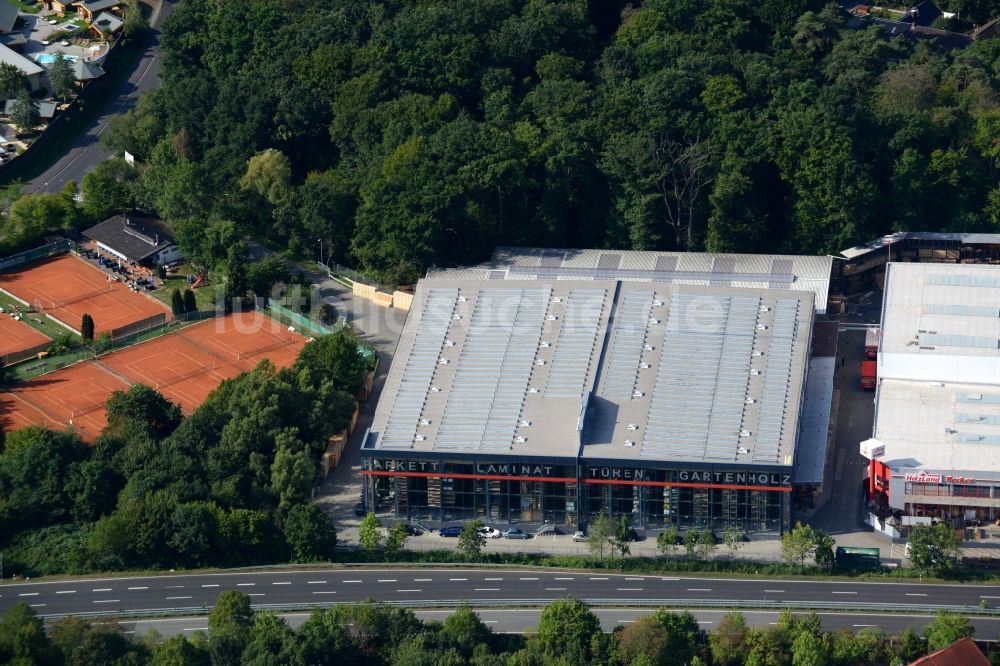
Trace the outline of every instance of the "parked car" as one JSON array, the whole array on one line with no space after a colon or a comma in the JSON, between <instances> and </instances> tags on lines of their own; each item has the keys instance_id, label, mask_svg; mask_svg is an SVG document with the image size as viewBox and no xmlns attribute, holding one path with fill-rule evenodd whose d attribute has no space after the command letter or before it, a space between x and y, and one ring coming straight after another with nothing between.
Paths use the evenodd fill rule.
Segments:
<instances>
[{"instance_id":1,"label":"parked car","mask_svg":"<svg viewBox=\"0 0 1000 666\"><path fill-rule=\"evenodd\" d=\"M459 525L451 525L453 526L444 527L439 530L439 536L444 537L458 537L462 533L463 527Z\"/></svg>"},{"instance_id":2,"label":"parked car","mask_svg":"<svg viewBox=\"0 0 1000 666\"><path fill-rule=\"evenodd\" d=\"M364 501L357 503L355 507L355 516L366 516L366 509Z\"/></svg>"},{"instance_id":3,"label":"parked car","mask_svg":"<svg viewBox=\"0 0 1000 666\"><path fill-rule=\"evenodd\" d=\"M419 536L423 534L423 530L416 526L408 523L406 525L406 534L409 536Z\"/></svg>"},{"instance_id":4,"label":"parked car","mask_svg":"<svg viewBox=\"0 0 1000 666\"><path fill-rule=\"evenodd\" d=\"M572 540L575 542L585 542L589 540L589 538L583 531L577 530L572 536Z\"/></svg>"},{"instance_id":5,"label":"parked car","mask_svg":"<svg viewBox=\"0 0 1000 666\"><path fill-rule=\"evenodd\" d=\"M478 531L482 536L486 538L501 538L501 532L494 528L488 526L484 526Z\"/></svg>"},{"instance_id":6,"label":"parked car","mask_svg":"<svg viewBox=\"0 0 1000 666\"><path fill-rule=\"evenodd\" d=\"M503 537L507 539L529 539L531 535L519 529L515 528L510 528L503 533Z\"/></svg>"},{"instance_id":7,"label":"parked car","mask_svg":"<svg viewBox=\"0 0 1000 666\"><path fill-rule=\"evenodd\" d=\"M645 540L645 535L639 533L633 529L629 529L627 537L628 541L633 542L637 542Z\"/></svg>"}]
</instances>

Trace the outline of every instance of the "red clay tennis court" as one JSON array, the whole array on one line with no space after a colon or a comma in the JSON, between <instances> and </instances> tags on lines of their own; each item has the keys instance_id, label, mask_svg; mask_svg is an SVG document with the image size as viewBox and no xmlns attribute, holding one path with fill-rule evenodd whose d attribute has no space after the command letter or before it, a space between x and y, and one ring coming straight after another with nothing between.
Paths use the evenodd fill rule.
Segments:
<instances>
[{"instance_id":1,"label":"red clay tennis court","mask_svg":"<svg viewBox=\"0 0 1000 666\"><path fill-rule=\"evenodd\" d=\"M8 313L1 313L0 318L0 360L8 355L45 345L50 342L49 338L31 326L21 321L16 320Z\"/></svg>"},{"instance_id":2,"label":"red clay tennis court","mask_svg":"<svg viewBox=\"0 0 1000 666\"><path fill-rule=\"evenodd\" d=\"M104 404L114 390L123 390L133 383L143 383L155 389L190 414L224 380L254 367L262 358L268 358L278 367L290 366L306 342L304 338L259 312L233 314L206 321L150 341L27 382L0 396L0 407L4 429L11 430L33 424L56 428L71 426L78 430L86 441L93 441L106 423Z\"/></svg>"},{"instance_id":3,"label":"red clay tennis court","mask_svg":"<svg viewBox=\"0 0 1000 666\"><path fill-rule=\"evenodd\" d=\"M83 313L89 313L94 320L96 333L110 331L161 314L169 315L169 309L154 299L131 291L121 281L109 281L109 275L73 256L65 255L52 260L15 269L0 275L0 288L14 297L51 316L78 332Z\"/></svg>"}]
</instances>

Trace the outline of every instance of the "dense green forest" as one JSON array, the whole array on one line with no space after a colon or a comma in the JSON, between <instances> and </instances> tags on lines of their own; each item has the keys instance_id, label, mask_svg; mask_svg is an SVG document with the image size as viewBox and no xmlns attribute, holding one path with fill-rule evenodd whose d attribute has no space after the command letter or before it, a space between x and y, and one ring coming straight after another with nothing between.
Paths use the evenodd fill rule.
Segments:
<instances>
[{"instance_id":1,"label":"dense green forest","mask_svg":"<svg viewBox=\"0 0 1000 666\"><path fill-rule=\"evenodd\" d=\"M846 11L820 0L467 0L376 0L365 2L294 0L182 0L162 31L163 88L146 96L103 135L111 146L137 156L136 168L111 160L83 184L106 200L156 211L176 226L188 248L195 248L215 226L231 221L261 238L313 258L320 250L389 284L414 280L429 266L482 261L497 244L828 253L892 230L995 230L1000 222L1000 39L980 39L962 51L886 35L880 28L848 29ZM1000 13L998 0L953 0L941 3L972 26Z\"/></svg>"},{"instance_id":2,"label":"dense green forest","mask_svg":"<svg viewBox=\"0 0 1000 666\"><path fill-rule=\"evenodd\" d=\"M365 364L352 335L342 332L308 342L294 366L279 371L266 360L251 371L222 383L192 415L183 418L178 407L142 384L113 394L107 405L108 425L90 447L73 432L30 427L7 433L0 450L0 548L5 552L5 574L32 575L144 568L231 566L274 562L329 560L337 538L327 513L308 500L317 475L317 463L330 435L343 429L351 417Z\"/></svg>"},{"instance_id":3,"label":"dense green forest","mask_svg":"<svg viewBox=\"0 0 1000 666\"><path fill-rule=\"evenodd\" d=\"M201 633L164 640L153 634L137 640L129 639L111 624L90 624L74 618L60 620L46 628L25 603L16 605L0 617L0 662L19 664L198 666L218 665L345 666L651 666L671 664L689 666L866 666L904 664L973 633L967 618L940 613L920 635L909 629L894 638L871 626L855 634L847 630L825 633L816 614L793 617L787 610L768 628L755 628L738 612L727 613L708 634L691 614L660 610L607 634L601 633L599 619L586 605L574 600L555 601L542 610L536 633L527 636L495 633L472 611L462 607L442 622L421 622L412 611L375 604L336 607L316 611L295 631L273 613L253 612L248 596L230 590L220 595L207 623L211 640Z\"/></svg>"}]
</instances>

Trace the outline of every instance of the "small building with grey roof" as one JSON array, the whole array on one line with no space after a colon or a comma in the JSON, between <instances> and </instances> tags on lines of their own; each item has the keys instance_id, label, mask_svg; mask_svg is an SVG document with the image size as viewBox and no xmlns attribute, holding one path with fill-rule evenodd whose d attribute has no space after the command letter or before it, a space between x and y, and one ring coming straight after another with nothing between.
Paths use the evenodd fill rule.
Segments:
<instances>
[{"instance_id":1,"label":"small building with grey roof","mask_svg":"<svg viewBox=\"0 0 1000 666\"><path fill-rule=\"evenodd\" d=\"M779 532L788 528L817 295L823 289L790 273L773 272L773 257L762 261L752 280L766 286L732 286L732 281L746 282L750 263L722 263L730 269L717 283L694 274L694 262L678 256L674 266L658 275L655 267L600 268L608 273L568 274L532 274L521 280L495 266L435 272L419 283L373 420L362 447L367 497L375 511L435 522L478 518L497 523L584 525L600 512L628 516L637 527L723 527L734 524L749 532ZM767 286L765 275L785 275Z\"/></svg>"}]
</instances>

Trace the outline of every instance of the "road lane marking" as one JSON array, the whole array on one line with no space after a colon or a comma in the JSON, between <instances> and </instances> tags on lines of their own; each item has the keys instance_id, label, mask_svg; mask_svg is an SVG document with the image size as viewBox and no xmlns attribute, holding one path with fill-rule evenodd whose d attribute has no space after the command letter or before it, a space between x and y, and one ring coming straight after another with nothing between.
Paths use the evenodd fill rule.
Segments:
<instances>
[{"instance_id":1,"label":"road lane marking","mask_svg":"<svg viewBox=\"0 0 1000 666\"><path fill-rule=\"evenodd\" d=\"M350 583L362 583L362 581L360 580L342 580L344 581L340 581L345 584Z\"/></svg>"},{"instance_id":2,"label":"road lane marking","mask_svg":"<svg viewBox=\"0 0 1000 666\"><path fill-rule=\"evenodd\" d=\"M874 627L878 625L870 624L854 624L851 626L856 627Z\"/></svg>"},{"instance_id":3,"label":"road lane marking","mask_svg":"<svg viewBox=\"0 0 1000 666\"><path fill-rule=\"evenodd\" d=\"M636 621L634 620L626 619L622 619L617 621L618 624L628 624L633 623Z\"/></svg>"},{"instance_id":4,"label":"road lane marking","mask_svg":"<svg viewBox=\"0 0 1000 666\"><path fill-rule=\"evenodd\" d=\"M906 593L906 596L921 597L925 597L928 595L925 593Z\"/></svg>"},{"instance_id":5,"label":"road lane marking","mask_svg":"<svg viewBox=\"0 0 1000 666\"><path fill-rule=\"evenodd\" d=\"M335 591L314 591L311 593L315 595L332 594L337 594L337 592Z\"/></svg>"},{"instance_id":6,"label":"road lane marking","mask_svg":"<svg viewBox=\"0 0 1000 666\"><path fill-rule=\"evenodd\" d=\"M539 577L520 577L519 580L524 581L537 581Z\"/></svg>"},{"instance_id":7,"label":"road lane marking","mask_svg":"<svg viewBox=\"0 0 1000 666\"><path fill-rule=\"evenodd\" d=\"M398 582L397 579L378 579L377 582L382 583L394 583Z\"/></svg>"},{"instance_id":8,"label":"road lane marking","mask_svg":"<svg viewBox=\"0 0 1000 666\"><path fill-rule=\"evenodd\" d=\"M316 581L307 581L307 584L325 584L328 582L324 580L318 580Z\"/></svg>"},{"instance_id":9,"label":"road lane marking","mask_svg":"<svg viewBox=\"0 0 1000 666\"><path fill-rule=\"evenodd\" d=\"M76 590L61 590L56 592L57 595L63 594L67 594L76 593Z\"/></svg>"},{"instance_id":10,"label":"road lane marking","mask_svg":"<svg viewBox=\"0 0 1000 666\"><path fill-rule=\"evenodd\" d=\"M641 581L646 579L643 577L627 577L623 580L630 581Z\"/></svg>"},{"instance_id":11,"label":"road lane marking","mask_svg":"<svg viewBox=\"0 0 1000 666\"><path fill-rule=\"evenodd\" d=\"M606 577L590 577L589 580L594 581L605 581L609 579Z\"/></svg>"},{"instance_id":12,"label":"road lane marking","mask_svg":"<svg viewBox=\"0 0 1000 666\"><path fill-rule=\"evenodd\" d=\"M28 597L37 596L40 594L37 592L31 592L27 593L19 593L18 596L21 597Z\"/></svg>"},{"instance_id":13,"label":"road lane marking","mask_svg":"<svg viewBox=\"0 0 1000 666\"><path fill-rule=\"evenodd\" d=\"M766 589L765 588L764 593L784 593L785 591L786 590L772 589Z\"/></svg>"},{"instance_id":14,"label":"road lane marking","mask_svg":"<svg viewBox=\"0 0 1000 666\"><path fill-rule=\"evenodd\" d=\"M111 591L111 588L96 588L91 590L93 591L91 592L106 592Z\"/></svg>"},{"instance_id":15,"label":"road lane marking","mask_svg":"<svg viewBox=\"0 0 1000 666\"><path fill-rule=\"evenodd\" d=\"M484 581L501 581L504 579L501 577L486 577L485 576Z\"/></svg>"},{"instance_id":16,"label":"road lane marking","mask_svg":"<svg viewBox=\"0 0 1000 666\"><path fill-rule=\"evenodd\" d=\"M195 627L191 628L184 628L181 630L187 632L200 631L206 631L209 629L206 627Z\"/></svg>"},{"instance_id":17,"label":"road lane marking","mask_svg":"<svg viewBox=\"0 0 1000 666\"><path fill-rule=\"evenodd\" d=\"M832 594L838 594L855 595L858 593L854 591L832 591Z\"/></svg>"},{"instance_id":18,"label":"road lane marking","mask_svg":"<svg viewBox=\"0 0 1000 666\"><path fill-rule=\"evenodd\" d=\"M985 599L1000 599L1000 596L992 596L980 595L980 598Z\"/></svg>"},{"instance_id":19,"label":"road lane marking","mask_svg":"<svg viewBox=\"0 0 1000 666\"><path fill-rule=\"evenodd\" d=\"M432 582L432 579L428 578L416 578L415 577L414 582Z\"/></svg>"},{"instance_id":20,"label":"road lane marking","mask_svg":"<svg viewBox=\"0 0 1000 666\"><path fill-rule=\"evenodd\" d=\"M714 621L706 621L702 620L704 621L697 621L698 624L714 624Z\"/></svg>"},{"instance_id":21,"label":"road lane marking","mask_svg":"<svg viewBox=\"0 0 1000 666\"><path fill-rule=\"evenodd\" d=\"M204 588L218 588L220 584L202 584L201 587Z\"/></svg>"},{"instance_id":22,"label":"road lane marking","mask_svg":"<svg viewBox=\"0 0 1000 666\"><path fill-rule=\"evenodd\" d=\"M247 596L253 597L266 596L266 593L251 593Z\"/></svg>"},{"instance_id":23,"label":"road lane marking","mask_svg":"<svg viewBox=\"0 0 1000 666\"><path fill-rule=\"evenodd\" d=\"M420 589L397 589L396 592L399 593L418 593L423 591Z\"/></svg>"},{"instance_id":24,"label":"road lane marking","mask_svg":"<svg viewBox=\"0 0 1000 666\"><path fill-rule=\"evenodd\" d=\"M710 592L713 591L709 588L687 588L687 591L692 592Z\"/></svg>"},{"instance_id":25,"label":"road lane marking","mask_svg":"<svg viewBox=\"0 0 1000 666\"><path fill-rule=\"evenodd\" d=\"M673 577L661 577L660 580L663 581L679 581L680 579L681 578Z\"/></svg>"},{"instance_id":26,"label":"road lane marking","mask_svg":"<svg viewBox=\"0 0 1000 666\"><path fill-rule=\"evenodd\" d=\"M173 585L169 586L166 586L166 589L180 589L184 587L183 585Z\"/></svg>"},{"instance_id":27,"label":"road lane marking","mask_svg":"<svg viewBox=\"0 0 1000 666\"><path fill-rule=\"evenodd\" d=\"M618 591L643 591L643 588L617 588Z\"/></svg>"},{"instance_id":28,"label":"road lane marking","mask_svg":"<svg viewBox=\"0 0 1000 666\"><path fill-rule=\"evenodd\" d=\"M271 585L289 585L293 584L289 581L276 581L271 583L273 584Z\"/></svg>"},{"instance_id":29,"label":"road lane marking","mask_svg":"<svg viewBox=\"0 0 1000 666\"><path fill-rule=\"evenodd\" d=\"M193 597L189 596L169 596L165 598L167 599L165 600L173 600L190 599Z\"/></svg>"},{"instance_id":30,"label":"road lane marking","mask_svg":"<svg viewBox=\"0 0 1000 666\"><path fill-rule=\"evenodd\" d=\"M109 599L105 600L93 600L92 603L118 603L121 601L118 599Z\"/></svg>"},{"instance_id":31,"label":"road lane marking","mask_svg":"<svg viewBox=\"0 0 1000 666\"><path fill-rule=\"evenodd\" d=\"M485 621L481 621L485 624L496 624L500 621L494 620L483 620Z\"/></svg>"},{"instance_id":32,"label":"road lane marking","mask_svg":"<svg viewBox=\"0 0 1000 666\"><path fill-rule=\"evenodd\" d=\"M564 587L546 587L545 590L548 591L564 591L567 589Z\"/></svg>"},{"instance_id":33,"label":"road lane marking","mask_svg":"<svg viewBox=\"0 0 1000 666\"><path fill-rule=\"evenodd\" d=\"M240 587L240 586L247 587L255 586L255 583L237 583L237 586Z\"/></svg>"},{"instance_id":34,"label":"road lane marking","mask_svg":"<svg viewBox=\"0 0 1000 666\"><path fill-rule=\"evenodd\" d=\"M135 586L133 587L128 587L127 589L131 591L138 590L148 590L148 586Z\"/></svg>"},{"instance_id":35,"label":"road lane marking","mask_svg":"<svg viewBox=\"0 0 1000 666\"><path fill-rule=\"evenodd\" d=\"M499 591L499 588L474 588L474 591Z\"/></svg>"},{"instance_id":36,"label":"road lane marking","mask_svg":"<svg viewBox=\"0 0 1000 666\"><path fill-rule=\"evenodd\" d=\"M36 608L40 607L44 607L47 605L44 603L40 603L36 604L30 604L30 607Z\"/></svg>"},{"instance_id":37,"label":"road lane marking","mask_svg":"<svg viewBox=\"0 0 1000 666\"><path fill-rule=\"evenodd\" d=\"M469 579L465 578L449 578L449 581L457 582L466 581Z\"/></svg>"},{"instance_id":38,"label":"road lane marking","mask_svg":"<svg viewBox=\"0 0 1000 666\"><path fill-rule=\"evenodd\" d=\"M553 580L560 581L570 581L574 580L574 577L557 577Z\"/></svg>"}]
</instances>

